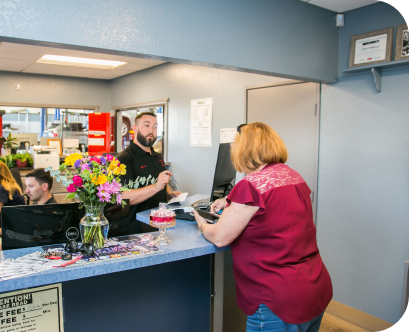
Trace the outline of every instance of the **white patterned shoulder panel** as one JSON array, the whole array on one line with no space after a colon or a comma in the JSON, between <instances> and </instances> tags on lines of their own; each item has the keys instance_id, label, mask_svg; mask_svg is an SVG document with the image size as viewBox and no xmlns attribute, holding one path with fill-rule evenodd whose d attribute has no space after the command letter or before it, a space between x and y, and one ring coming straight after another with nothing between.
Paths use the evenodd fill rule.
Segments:
<instances>
[{"instance_id":1,"label":"white patterned shoulder panel","mask_svg":"<svg viewBox=\"0 0 409 332\"><path fill-rule=\"evenodd\" d=\"M262 194L274 188L282 187L282 186L299 184L305 182L303 178L295 171L284 164L280 163L274 165L270 167L265 168L259 172L251 175L246 176L243 180L245 180L249 182Z\"/></svg>"}]
</instances>

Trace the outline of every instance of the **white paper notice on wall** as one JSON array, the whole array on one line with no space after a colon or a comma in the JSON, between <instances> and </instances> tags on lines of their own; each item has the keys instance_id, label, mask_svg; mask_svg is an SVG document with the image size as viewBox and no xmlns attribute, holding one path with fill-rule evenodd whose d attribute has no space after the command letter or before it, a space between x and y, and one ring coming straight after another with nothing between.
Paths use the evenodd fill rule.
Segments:
<instances>
[{"instance_id":1,"label":"white paper notice on wall","mask_svg":"<svg viewBox=\"0 0 409 332\"><path fill-rule=\"evenodd\" d=\"M220 130L220 143L233 143L236 135L237 133L237 129L235 128L224 128Z\"/></svg>"},{"instance_id":2,"label":"white paper notice on wall","mask_svg":"<svg viewBox=\"0 0 409 332\"><path fill-rule=\"evenodd\" d=\"M88 146L104 146L104 138L89 138L88 141Z\"/></svg>"},{"instance_id":3,"label":"white paper notice on wall","mask_svg":"<svg viewBox=\"0 0 409 332\"><path fill-rule=\"evenodd\" d=\"M2 293L0 296L0 312L1 319L0 332L13 331L23 331L50 332L63 332L63 322L61 288L61 283L47 286L34 288L8 293Z\"/></svg>"},{"instance_id":4,"label":"white paper notice on wall","mask_svg":"<svg viewBox=\"0 0 409 332\"><path fill-rule=\"evenodd\" d=\"M190 128L190 146L195 146L212 147L212 98L206 98L204 99L191 100Z\"/></svg>"}]
</instances>

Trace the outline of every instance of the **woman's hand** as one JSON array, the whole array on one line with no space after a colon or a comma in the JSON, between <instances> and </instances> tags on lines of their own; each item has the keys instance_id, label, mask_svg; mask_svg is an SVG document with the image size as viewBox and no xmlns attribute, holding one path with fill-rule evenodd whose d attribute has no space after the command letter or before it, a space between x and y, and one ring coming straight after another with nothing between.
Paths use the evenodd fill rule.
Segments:
<instances>
[{"instance_id":1,"label":"woman's hand","mask_svg":"<svg viewBox=\"0 0 409 332\"><path fill-rule=\"evenodd\" d=\"M233 202L225 210L216 224L207 224L206 220L199 215L195 210L194 212L195 218L199 227L206 239L214 244L218 247L223 247L232 243L242 232L246 227L251 219L258 210L259 206L251 206ZM207 227L204 227L205 223Z\"/></svg>"},{"instance_id":2,"label":"woman's hand","mask_svg":"<svg viewBox=\"0 0 409 332\"><path fill-rule=\"evenodd\" d=\"M193 210L194 215L199 228L201 231L201 227L202 225L207 223L205 219L201 216L200 216L196 210Z\"/></svg>"},{"instance_id":3,"label":"woman's hand","mask_svg":"<svg viewBox=\"0 0 409 332\"><path fill-rule=\"evenodd\" d=\"M218 199L211 205L210 209L210 213L214 214L221 210L222 210L226 207L227 203L226 198L225 196L224 198Z\"/></svg>"}]
</instances>

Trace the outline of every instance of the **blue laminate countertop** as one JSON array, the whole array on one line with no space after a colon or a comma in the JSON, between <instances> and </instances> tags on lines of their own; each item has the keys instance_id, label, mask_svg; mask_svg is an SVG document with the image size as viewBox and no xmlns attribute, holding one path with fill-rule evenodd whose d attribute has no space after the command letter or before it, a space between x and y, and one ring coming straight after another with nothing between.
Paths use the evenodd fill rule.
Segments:
<instances>
[{"instance_id":1,"label":"blue laminate countertop","mask_svg":"<svg viewBox=\"0 0 409 332\"><path fill-rule=\"evenodd\" d=\"M160 246L165 252L146 256L125 258L116 260L105 261L76 267L59 268L10 280L0 281L0 293L10 291L62 282L117 272L160 264L205 255L226 250L228 247L219 248L206 240L199 230L195 221L177 220L176 226L166 230L166 234L172 242L169 246ZM37 251L42 251L41 247L33 247L31 248L0 251L0 259L15 258ZM137 219L144 223L149 223L149 211L145 211L137 214ZM160 232L153 232L155 238Z\"/></svg>"}]
</instances>

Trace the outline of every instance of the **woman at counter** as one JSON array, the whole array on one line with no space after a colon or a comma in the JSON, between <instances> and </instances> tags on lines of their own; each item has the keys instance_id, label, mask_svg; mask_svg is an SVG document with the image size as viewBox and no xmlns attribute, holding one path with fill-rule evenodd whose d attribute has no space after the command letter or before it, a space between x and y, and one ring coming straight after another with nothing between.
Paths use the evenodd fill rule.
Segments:
<instances>
[{"instance_id":1,"label":"woman at counter","mask_svg":"<svg viewBox=\"0 0 409 332\"><path fill-rule=\"evenodd\" d=\"M25 205L25 201L20 186L16 182L10 171L6 165L0 161L0 217L1 215L1 208L4 206Z\"/></svg>"},{"instance_id":2,"label":"woman at counter","mask_svg":"<svg viewBox=\"0 0 409 332\"><path fill-rule=\"evenodd\" d=\"M284 142L273 129L262 123L258 122L239 126L237 135L231 149L232 162L237 171L247 173L246 177L236 184L228 196L213 203L211 207L212 212L224 210L218 222L213 225L208 223L195 212L196 221L205 238L220 247L230 245L233 258L237 300L238 306L248 315L246 332L261 331L318 332L323 314L332 297L332 286L330 277L323 263L318 250L310 196L311 191L300 175L286 165L287 151Z\"/></svg>"}]
</instances>

